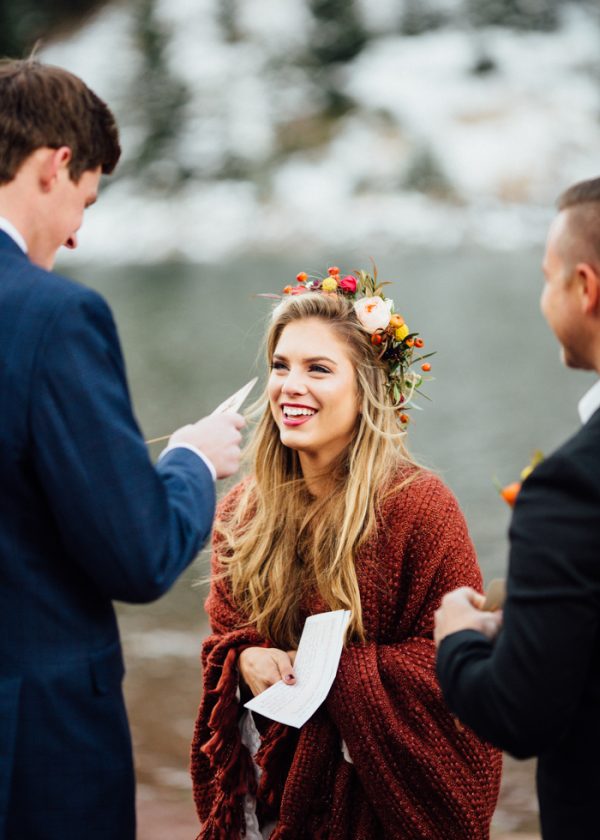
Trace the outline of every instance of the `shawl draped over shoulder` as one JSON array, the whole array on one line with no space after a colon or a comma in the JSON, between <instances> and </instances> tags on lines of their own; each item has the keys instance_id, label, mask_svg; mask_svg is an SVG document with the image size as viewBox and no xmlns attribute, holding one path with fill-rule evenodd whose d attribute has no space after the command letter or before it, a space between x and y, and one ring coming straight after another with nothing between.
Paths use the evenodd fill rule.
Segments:
<instances>
[{"instance_id":1,"label":"shawl draped over shoulder","mask_svg":"<svg viewBox=\"0 0 600 840\"><path fill-rule=\"evenodd\" d=\"M442 699L434 669L433 614L445 592L465 584L481 591L481 577L465 522L454 496L437 477L425 471L405 488L391 494L381 505L376 532L359 551L356 562L367 642L349 644L342 653L338 672L328 698L300 731L260 717L261 747L255 759L263 771L258 782L250 755L240 740L237 658L245 647L269 644L239 614L225 578L214 577L206 604L213 632L203 644L204 691L195 727L191 759L194 797L201 825L199 840L237 840L244 835L243 800L248 792L256 797L259 818L278 820L271 840L372 840L381 838L419 840L486 840L497 798L501 771L501 753L456 722ZM223 499L217 517L232 509L240 495L240 484ZM213 572L219 571L219 540L214 543ZM310 612L323 612L329 608L317 597ZM340 747L343 738L353 763L345 761Z\"/></svg>"}]
</instances>

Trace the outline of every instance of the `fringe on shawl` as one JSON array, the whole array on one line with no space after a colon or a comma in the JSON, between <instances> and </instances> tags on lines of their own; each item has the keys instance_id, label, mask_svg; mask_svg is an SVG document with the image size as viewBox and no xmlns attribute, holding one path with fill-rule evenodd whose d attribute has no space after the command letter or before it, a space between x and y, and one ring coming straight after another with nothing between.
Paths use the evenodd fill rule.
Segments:
<instances>
[{"instance_id":1,"label":"fringe on shawl","mask_svg":"<svg viewBox=\"0 0 600 840\"><path fill-rule=\"evenodd\" d=\"M203 824L197 840L233 840L246 834L242 803L246 794L256 795L256 779L252 758L242 742L238 726L239 703L236 695L239 681L237 661L242 650L253 644L264 644L260 640L248 638L248 633L240 633L238 639L223 639L213 647L208 639L205 674L205 692L199 711L192 745L191 766L195 802L200 820Z\"/></svg>"},{"instance_id":2,"label":"fringe on shawl","mask_svg":"<svg viewBox=\"0 0 600 840\"><path fill-rule=\"evenodd\" d=\"M272 723L265 732L258 752L255 757L255 761L262 771L257 790L257 803L259 818L264 821L277 818L285 784L296 747L299 733L287 726L279 723Z\"/></svg>"}]
</instances>

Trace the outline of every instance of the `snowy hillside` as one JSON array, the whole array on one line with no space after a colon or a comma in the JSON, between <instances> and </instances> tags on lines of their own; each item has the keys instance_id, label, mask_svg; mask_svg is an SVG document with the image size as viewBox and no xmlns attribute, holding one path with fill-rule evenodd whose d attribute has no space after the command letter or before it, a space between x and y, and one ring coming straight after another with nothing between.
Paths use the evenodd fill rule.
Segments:
<instances>
[{"instance_id":1,"label":"snowy hillside","mask_svg":"<svg viewBox=\"0 0 600 840\"><path fill-rule=\"evenodd\" d=\"M455 17L443 28L410 37L393 33L391 2L361 5L372 37L364 50L337 71L336 85L353 105L340 119L322 119L319 85L298 60L314 25L302 0L247 0L239 5L238 38L226 40L218 18L219 0L163 0L156 5L152 24L161 37L159 84L148 84L155 69L140 52L130 5L110 5L75 36L45 48L43 58L78 73L116 109L125 151L119 177L104 193L81 234L82 257L140 262L175 257L208 262L251 249L295 251L356 245L366 253L397 243L445 248L471 242L499 249L541 242L556 193L575 180L600 174L600 20L580 5L563 4L562 26L555 32L519 32L498 27L474 31ZM142 168L148 149L148 130L162 118L162 152Z\"/></svg>"}]
</instances>

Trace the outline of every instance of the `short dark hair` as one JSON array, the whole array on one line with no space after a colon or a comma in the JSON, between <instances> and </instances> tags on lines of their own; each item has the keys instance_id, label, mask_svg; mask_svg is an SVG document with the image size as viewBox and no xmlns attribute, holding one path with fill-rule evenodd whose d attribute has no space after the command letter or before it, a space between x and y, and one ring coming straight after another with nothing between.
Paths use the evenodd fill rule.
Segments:
<instances>
[{"instance_id":1,"label":"short dark hair","mask_svg":"<svg viewBox=\"0 0 600 840\"><path fill-rule=\"evenodd\" d=\"M22 60L0 59L0 186L13 180L25 160L37 149L47 147L56 149L65 146L70 147L72 155L69 165L69 175L76 183L84 172L100 167L103 173L108 174L114 170L121 152L116 121L108 106L76 76L59 67L43 64L34 58Z\"/></svg>"},{"instance_id":2,"label":"short dark hair","mask_svg":"<svg viewBox=\"0 0 600 840\"><path fill-rule=\"evenodd\" d=\"M600 203L600 178L594 178L576 183L564 191L559 197L557 201L557 209L561 211L578 205L590 203Z\"/></svg>"},{"instance_id":3,"label":"short dark hair","mask_svg":"<svg viewBox=\"0 0 600 840\"><path fill-rule=\"evenodd\" d=\"M594 178L576 183L564 191L557 200L557 207L560 212L568 211L566 234L563 245L565 259L570 266L580 261L586 261L593 265L600 272L600 178Z\"/></svg>"}]
</instances>

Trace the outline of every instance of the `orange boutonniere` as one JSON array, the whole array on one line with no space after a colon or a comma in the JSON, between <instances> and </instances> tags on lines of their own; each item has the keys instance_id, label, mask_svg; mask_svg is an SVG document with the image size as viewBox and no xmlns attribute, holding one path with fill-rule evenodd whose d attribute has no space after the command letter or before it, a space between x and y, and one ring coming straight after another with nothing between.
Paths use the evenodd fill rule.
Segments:
<instances>
[{"instance_id":1,"label":"orange boutonniere","mask_svg":"<svg viewBox=\"0 0 600 840\"><path fill-rule=\"evenodd\" d=\"M545 459L542 451L536 450L533 454L529 464L521 471L520 480L511 483L503 487L496 479L495 484L500 495L512 509L515 505L517 497L521 489L523 481L528 477L539 463Z\"/></svg>"}]
</instances>

